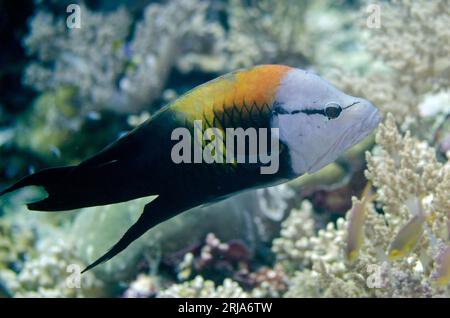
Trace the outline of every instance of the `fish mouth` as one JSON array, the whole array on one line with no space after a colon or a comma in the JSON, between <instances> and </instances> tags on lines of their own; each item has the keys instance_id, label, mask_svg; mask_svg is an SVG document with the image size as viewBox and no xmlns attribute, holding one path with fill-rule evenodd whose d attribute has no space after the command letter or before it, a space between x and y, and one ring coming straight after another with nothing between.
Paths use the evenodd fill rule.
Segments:
<instances>
[{"instance_id":1,"label":"fish mouth","mask_svg":"<svg viewBox=\"0 0 450 318\"><path fill-rule=\"evenodd\" d=\"M369 135L377 128L380 123L382 119L381 112L376 108L372 106L373 108L368 117L363 120L357 127L358 128L354 129L355 133L348 141L348 143L344 150L344 151L358 143ZM346 131L347 136L344 136L344 140L350 136L352 132Z\"/></svg>"},{"instance_id":2,"label":"fish mouth","mask_svg":"<svg viewBox=\"0 0 450 318\"><path fill-rule=\"evenodd\" d=\"M370 132L374 130L379 125L382 120L382 116L381 113L377 108L373 107L374 109L367 119L363 122L367 124L366 126L367 128Z\"/></svg>"}]
</instances>

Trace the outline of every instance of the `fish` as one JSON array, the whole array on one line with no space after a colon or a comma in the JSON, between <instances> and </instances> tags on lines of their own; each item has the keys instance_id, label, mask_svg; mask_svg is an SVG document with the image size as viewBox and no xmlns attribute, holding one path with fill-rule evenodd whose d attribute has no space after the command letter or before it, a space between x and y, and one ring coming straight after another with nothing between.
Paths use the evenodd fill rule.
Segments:
<instances>
[{"instance_id":1,"label":"fish","mask_svg":"<svg viewBox=\"0 0 450 318\"><path fill-rule=\"evenodd\" d=\"M0 193L2 195L30 185L43 187L49 195L45 199L27 204L28 209L43 211L64 211L117 203L157 194L157 198L147 204L138 219L112 248L82 271L87 271L115 256L151 228L183 212L198 206L205 206L232 196L241 192L280 184L304 174L316 172L339 157L346 150L370 134L379 124L381 117L379 110L368 100L347 95L315 73L284 65L259 65L226 74L194 88L159 110L146 121L93 156L75 165L44 169L21 179ZM277 163L270 172L263 172L273 164L263 160L251 160L250 144L242 150L227 147L224 151L210 151L216 157L230 156L231 160L222 163L195 160L199 144L204 151L213 141L198 140L197 129L215 128L219 133L232 129L256 132L258 136L266 134L267 140L259 144L257 149L266 147ZM180 143L190 139L194 161L174 159L174 153L186 159L189 148L180 147ZM215 140L219 144L229 144L229 134L217 134ZM249 160L242 162L235 159L240 155Z\"/></svg>"},{"instance_id":2,"label":"fish","mask_svg":"<svg viewBox=\"0 0 450 318\"><path fill-rule=\"evenodd\" d=\"M353 262L358 257L360 249L363 243L364 239L364 231L365 210L367 203L371 201L374 196L370 192L371 186L371 182L368 182L363 192L361 201L355 202L350 212L349 216L349 220L347 230L347 237L345 251L345 255L348 261Z\"/></svg>"},{"instance_id":3,"label":"fish","mask_svg":"<svg viewBox=\"0 0 450 318\"><path fill-rule=\"evenodd\" d=\"M402 226L392 242L389 247L388 253L388 257L391 261L399 259L409 254L414 248L419 240L422 236L424 231L424 225L427 218L422 213L418 213L411 218L406 224Z\"/></svg>"},{"instance_id":4,"label":"fish","mask_svg":"<svg viewBox=\"0 0 450 318\"><path fill-rule=\"evenodd\" d=\"M438 256L436 260L436 267L435 271L432 276L434 280L438 285L443 286L444 286L450 283L450 246L446 246L440 251Z\"/></svg>"}]
</instances>

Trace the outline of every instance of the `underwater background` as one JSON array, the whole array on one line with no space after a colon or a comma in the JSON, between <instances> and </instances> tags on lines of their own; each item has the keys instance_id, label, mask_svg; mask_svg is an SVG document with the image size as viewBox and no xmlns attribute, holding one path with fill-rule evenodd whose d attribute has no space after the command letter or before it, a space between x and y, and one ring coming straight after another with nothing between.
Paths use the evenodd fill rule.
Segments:
<instances>
[{"instance_id":1,"label":"underwater background","mask_svg":"<svg viewBox=\"0 0 450 318\"><path fill-rule=\"evenodd\" d=\"M28 1L0 1L0 190L31 172L48 167L76 164L148 119L152 113L190 89L227 72L259 64L284 64L314 71L348 94L365 97L380 109L385 119L375 133L347 152L343 157L316 173L279 186L244 193L218 203L184 213L152 229L115 258L80 277L79 271L105 252L138 217L148 199L60 213L28 212L25 204L43 193L38 189L29 188L0 198L0 297L450 297L450 1L278 0L172 0L162 1L128 0L109 1L103 0L80 1L32 0ZM74 25L72 4L79 4L81 27ZM362 193L369 181L373 192Z\"/></svg>"}]
</instances>

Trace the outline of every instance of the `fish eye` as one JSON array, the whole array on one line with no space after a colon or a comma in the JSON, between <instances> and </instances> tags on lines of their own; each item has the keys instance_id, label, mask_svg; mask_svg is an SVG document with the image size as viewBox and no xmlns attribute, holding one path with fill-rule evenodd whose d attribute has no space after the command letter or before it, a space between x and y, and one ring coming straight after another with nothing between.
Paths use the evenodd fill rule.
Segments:
<instances>
[{"instance_id":1,"label":"fish eye","mask_svg":"<svg viewBox=\"0 0 450 318\"><path fill-rule=\"evenodd\" d=\"M333 119L338 117L340 114L342 110L342 108L338 103L334 102L329 102L331 103L326 104L325 110L325 114L329 119Z\"/></svg>"}]
</instances>

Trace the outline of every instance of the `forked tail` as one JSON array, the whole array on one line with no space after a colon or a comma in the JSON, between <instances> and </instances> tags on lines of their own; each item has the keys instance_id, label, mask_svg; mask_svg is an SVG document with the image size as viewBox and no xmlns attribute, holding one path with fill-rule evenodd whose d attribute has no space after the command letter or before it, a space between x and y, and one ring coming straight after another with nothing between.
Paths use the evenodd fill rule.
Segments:
<instances>
[{"instance_id":1,"label":"forked tail","mask_svg":"<svg viewBox=\"0 0 450 318\"><path fill-rule=\"evenodd\" d=\"M144 184L136 177L130 180L130 165L123 162L119 163L115 161L103 165L95 166L73 166L45 169L25 177L8 188L0 192L0 196L6 193L28 186L42 186L48 194L47 198L27 205L30 210L51 211L62 211L121 202L152 194L147 187L140 186ZM135 184L140 185L137 189Z\"/></svg>"}]
</instances>

